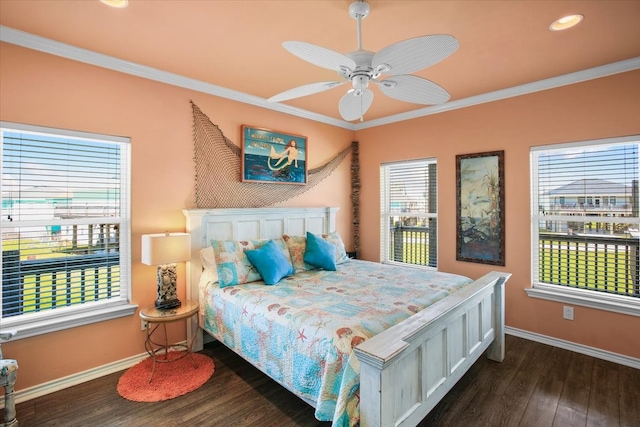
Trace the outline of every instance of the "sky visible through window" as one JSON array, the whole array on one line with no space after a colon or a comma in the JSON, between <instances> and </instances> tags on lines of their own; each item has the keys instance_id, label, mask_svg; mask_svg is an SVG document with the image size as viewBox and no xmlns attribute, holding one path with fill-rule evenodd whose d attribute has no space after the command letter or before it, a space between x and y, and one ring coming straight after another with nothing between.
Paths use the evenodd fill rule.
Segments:
<instances>
[{"instance_id":1,"label":"sky visible through window","mask_svg":"<svg viewBox=\"0 0 640 427\"><path fill-rule=\"evenodd\" d=\"M638 143L626 143L606 146L599 145L584 147L552 150L539 152L538 162L539 184L546 191L583 179L596 178L627 186L631 192L632 181L638 180Z\"/></svg>"},{"instance_id":2,"label":"sky visible through window","mask_svg":"<svg viewBox=\"0 0 640 427\"><path fill-rule=\"evenodd\" d=\"M36 219L52 216L48 209L44 209L44 204L57 206L92 207L101 206L102 208L117 209L120 199L121 163L121 147L117 143L81 138L67 137L3 129L2 137L2 220Z\"/></svg>"}]
</instances>

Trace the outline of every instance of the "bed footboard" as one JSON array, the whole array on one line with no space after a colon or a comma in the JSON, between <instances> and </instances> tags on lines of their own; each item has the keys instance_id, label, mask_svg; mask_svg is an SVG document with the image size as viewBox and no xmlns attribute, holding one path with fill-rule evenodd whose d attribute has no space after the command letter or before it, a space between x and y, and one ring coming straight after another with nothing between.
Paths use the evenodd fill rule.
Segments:
<instances>
[{"instance_id":1,"label":"bed footboard","mask_svg":"<svg viewBox=\"0 0 640 427\"><path fill-rule=\"evenodd\" d=\"M367 340L355 348L360 365L360 425L364 427L375 426L416 426L466 372L486 349L489 359L500 361L504 359L504 284L511 275L507 273L491 272L461 290L391 328Z\"/></svg>"}]
</instances>

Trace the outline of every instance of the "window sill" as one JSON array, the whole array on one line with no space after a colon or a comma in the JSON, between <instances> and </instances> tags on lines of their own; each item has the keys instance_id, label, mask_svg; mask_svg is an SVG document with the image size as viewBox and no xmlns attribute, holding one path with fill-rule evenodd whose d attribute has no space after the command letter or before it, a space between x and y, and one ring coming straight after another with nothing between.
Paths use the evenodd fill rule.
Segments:
<instances>
[{"instance_id":1,"label":"window sill","mask_svg":"<svg viewBox=\"0 0 640 427\"><path fill-rule=\"evenodd\" d=\"M640 299L636 298L602 293L594 291L580 289L566 288L556 285L538 284L534 284L532 288L524 289L529 297L537 298L576 305L640 317Z\"/></svg>"},{"instance_id":2,"label":"window sill","mask_svg":"<svg viewBox=\"0 0 640 427\"><path fill-rule=\"evenodd\" d=\"M115 301L102 304L98 307L95 306L90 309L86 307L71 308L54 312L52 311L40 314L18 316L11 318L2 319L2 328L16 330L17 334L12 340L16 340L59 331L67 329L122 317L129 316L134 314L138 306L130 304L125 301Z\"/></svg>"}]
</instances>

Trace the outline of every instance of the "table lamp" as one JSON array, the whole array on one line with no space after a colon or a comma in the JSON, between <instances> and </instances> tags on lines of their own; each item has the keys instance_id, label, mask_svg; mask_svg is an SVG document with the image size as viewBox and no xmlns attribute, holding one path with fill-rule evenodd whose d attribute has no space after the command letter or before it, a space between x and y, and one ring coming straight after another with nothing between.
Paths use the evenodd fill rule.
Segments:
<instances>
[{"instance_id":1,"label":"table lamp","mask_svg":"<svg viewBox=\"0 0 640 427\"><path fill-rule=\"evenodd\" d=\"M179 307L181 303L177 296L177 282L176 263L189 260L191 247L190 236L188 233L171 233L167 232L163 234L148 234L142 236L142 263L148 265L157 265L157 292L158 296L155 304L157 308L164 309Z\"/></svg>"}]
</instances>

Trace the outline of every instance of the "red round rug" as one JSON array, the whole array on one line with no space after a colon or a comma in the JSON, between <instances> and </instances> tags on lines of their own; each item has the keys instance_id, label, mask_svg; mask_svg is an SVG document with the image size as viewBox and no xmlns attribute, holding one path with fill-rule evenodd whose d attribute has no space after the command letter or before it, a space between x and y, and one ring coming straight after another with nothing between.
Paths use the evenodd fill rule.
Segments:
<instances>
[{"instance_id":1,"label":"red round rug","mask_svg":"<svg viewBox=\"0 0 640 427\"><path fill-rule=\"evenodd\" d=\"M149 357L128 369L119 379L117 387L118 393L125 399L138 402L156 402L171 399L183 395L199 388L212 376L215 370L213 360L207 356L193 352L193 359L197 367L195 369L190 355L168 363L156 363L155 372L150 383L149 379L153 366L153 359ZM169 359L177 359L185 353L184 352L168 352Z\"/></svg>"}]
</instances>

